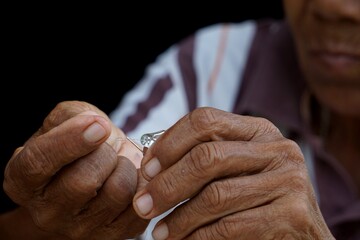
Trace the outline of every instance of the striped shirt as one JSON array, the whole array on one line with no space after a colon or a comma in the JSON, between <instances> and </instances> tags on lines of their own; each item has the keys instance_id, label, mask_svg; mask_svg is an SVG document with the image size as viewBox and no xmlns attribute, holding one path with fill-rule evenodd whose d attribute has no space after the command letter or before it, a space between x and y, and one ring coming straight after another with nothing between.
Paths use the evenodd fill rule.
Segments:
<instances>
[{"instance_id":1,"label":"striped shirt","mask_svg":"<svg viewBox=\"0 0 360 240\"><path fill-rule=\"evenodd\" d=\"M291 35L285 22L269 20L256 21L250 20L239 23L224 23L212 25L199 30L192 35L172 46L157 58L155 62L149 65L143 78L137 84L134 89L127 93L120 104L110 115L114 123L126 132L128 136L137 139L144 133L168 128L183 116L198 107L206 106L220 109L238 114L242 114L265 117L274 123L282 131L284 135L298 142L303 151L322 213L331 231L337 239L360 239L360 200L355 186L350 177L331 155L325 151L320 138L312 132L309 126L302 116L300 109L306 90L306 85L299 69ZM150 240L152 227L161 216L152 220L142 239Z\"/></svg>"}]
</instances>

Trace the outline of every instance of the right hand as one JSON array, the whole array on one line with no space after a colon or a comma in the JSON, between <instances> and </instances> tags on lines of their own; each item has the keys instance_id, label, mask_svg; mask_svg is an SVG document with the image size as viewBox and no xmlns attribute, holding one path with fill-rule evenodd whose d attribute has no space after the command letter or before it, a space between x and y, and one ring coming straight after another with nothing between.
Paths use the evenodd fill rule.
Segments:
<instances>
[{"instance_id":1,"label":"right hand","mask_svg":"<svg viewBox=\"0 0 360 240\"><path fill-rule=\"evenodd\" d=\"M104 113L94 106L85 102L69 101L58 104L45 119L43 125L23 146L16 149L6 167L4 181L4 189L11 199L29 212L35 224L44 231L61 235L74 239L121 239L134 237L144 231L148 222L138 217L132 207L132 199L139 186L136 166L142 158L142 154L126 140L125 134L111 123L110 119Z\"/></svg>"}]
</instances>

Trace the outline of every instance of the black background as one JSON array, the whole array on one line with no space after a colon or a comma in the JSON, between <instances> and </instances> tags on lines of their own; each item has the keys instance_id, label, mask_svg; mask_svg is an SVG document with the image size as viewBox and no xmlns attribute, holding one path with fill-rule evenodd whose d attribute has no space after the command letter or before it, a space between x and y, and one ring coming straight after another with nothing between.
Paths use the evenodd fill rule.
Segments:
<instances>
[{"instance_id":1,"label":"black background","mask_svg":"<svg viewBox=\"0 0 360 240\"><path fill-rule=\"evenodd\" d=\"M165 50L174 43L189 35L199 28L220 22L237 22L242 20L272 17L281 18L283 14L280 0L264 1L255 1L228 3L223 2L197 9L179 4L156 6L136 3L131 6L118 6L90 4L78 6L57 4L45 5L26 5L4 6L5 18L1 36L3 42L2 47L1 106L1 125L3 130L0 139L0 176L2 181L4 168L13 151L41 126L42 120L58 102L66 100L79 100L88 101L108 113L119 103L123 94L133 86L140 79L147 64L155 60L156 56ZM1 206L0 210L4 211L14 206L10 200L0 191Z\"/></svg>"}]
</instances>

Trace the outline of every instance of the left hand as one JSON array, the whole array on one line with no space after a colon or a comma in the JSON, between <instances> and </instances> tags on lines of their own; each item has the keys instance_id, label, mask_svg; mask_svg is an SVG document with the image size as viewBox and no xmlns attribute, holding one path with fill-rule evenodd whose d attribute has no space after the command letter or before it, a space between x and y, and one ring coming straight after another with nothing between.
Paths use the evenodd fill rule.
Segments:
<instances>
[{"instance_id":1,"label":"left hand","mask_svg":"<svg viewBox=\"0 0 360 240\"><path fill-rule=\"evenodd\" d=\"M15 213L11 212L6 218L12 219L11 223L0 218L0 224L12 227L4 227L14 239L69 239L122 239L135 237L144 231L148 223L139 217L135 212L131 204L135 192L146 184L136 166L141 160L143 156L126 138L125 134L111 122L109 118L100 109L86 102L72 101L65 101L57 105L44 120L42 127L29 138L24 144L15 151L5 170L3 187L8 196L20 206Z\"/></svg>"},{"instance_id":2,"label":"left hand","mask_svg":"<svg viewBox=\"0 0 360 240\"><path fill-rule=\"evenodd\" d=\"M181 203L168 215L158 223L153 233L154 239L204 239L208 240L231 239L281 239L285 238L306 239L333 239L320 212L308 174L303 155L297 144L283 137L279 130L266 119L237 115L210 108L200 108L187 115L165 132L147 152L142 163L142 173L151 182L135 195L133 204L137 213L145 219L153 218Z\"/></svg>"}]
</instances>

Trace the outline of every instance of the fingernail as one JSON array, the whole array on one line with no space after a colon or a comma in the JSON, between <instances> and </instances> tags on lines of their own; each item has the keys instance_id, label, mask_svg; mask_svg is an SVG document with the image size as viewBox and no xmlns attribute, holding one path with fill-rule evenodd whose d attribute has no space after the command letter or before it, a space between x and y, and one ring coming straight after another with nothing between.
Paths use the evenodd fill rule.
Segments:
<instances>
[{"instance_id":1,"label":"fingernail","mask_svg":"<svg viewBox=\"0 0 360 240\"><path fill-rule=\"evenodd\" d=\"M106 131L103 126L96 122L95 122L87 128L83 134L84 138L89 142L96 142L105 137L106 133Z\"/></svg>"},{"instance_id":2,"label":"fingernail","mask_svg":"<svg viewBox=\"0 0 360 240\"><path fill-rule=\"evenodd\" d=\"M152 158L145 166L144 170L148 177L152 178L156 176L161 170L161 166L159 160L156 158Z\"/></svg>"},{"instance_id":3,"label":"fingernail","mask_svg":"<svg viewBox=\"0 0 360 240\"><path fill-rule=\"evenodd\" d=\"M138 209L143 216L147 215L152 209L153 207L153 202L152 198L150 194L146 193L136 200L136 204Z\"/></svg>"},{"instance_id":4,"label":"fingernail","mask_svg":"<svg viewBox=\"0 0 360 240\"><path fill-rule=\"evenodd\" d=\"M156 240L163 240L167 239L167 238L169 235L169 231L166 223L163 223L161 224L155 228L153 232L152 233L153 238Z\"/></svg>"}]
</instances>

